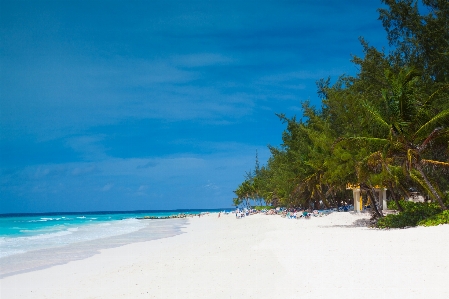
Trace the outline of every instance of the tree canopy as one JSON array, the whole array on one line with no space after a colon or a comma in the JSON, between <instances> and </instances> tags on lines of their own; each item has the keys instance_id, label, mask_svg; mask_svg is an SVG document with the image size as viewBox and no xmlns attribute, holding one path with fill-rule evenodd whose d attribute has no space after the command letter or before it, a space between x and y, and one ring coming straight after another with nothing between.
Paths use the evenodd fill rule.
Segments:
<instances>
[{"instance_id":1,"label":"tree canopy","mask_svg":"<svg viewBox=\"0 0 449 299\"><path fill-rule=\"evenodd\" d=\"M387 52L372 47L364 38L360 39L364 52L364 57L353 57L352 61L360 71L354 76L342 76L332 85L330 78L317 81L318 93L322 100L320 108L303 102L303 114L299 120L295 117L287 118L283 113L277 116L287 125L282 135L283 143L278 147L269 147L272 155L264 166L257 165L257 170L237 187L235 203L240 203L244 200L262 199L269 204L291 207L334 206L348 197L346 187L347 183L363 185L367 191L373 190L373 186L380 185L387 187L393 200L409 196L409 190L416 189L446 210L444 199L449 190L449 2L445 0L381 0L387 7L378 10L380 19L387 33L390 47Z\"/></svg>"}]
</instances>

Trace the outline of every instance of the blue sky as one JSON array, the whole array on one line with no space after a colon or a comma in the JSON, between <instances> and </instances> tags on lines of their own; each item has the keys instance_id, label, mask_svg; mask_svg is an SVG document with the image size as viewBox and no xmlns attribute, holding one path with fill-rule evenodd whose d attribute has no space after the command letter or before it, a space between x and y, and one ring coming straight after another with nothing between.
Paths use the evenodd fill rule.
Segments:
<instances>
[{"instance_id":1,"label":"blue sky","mask_svg":"<svg viewBox=\"0 0 449 299\"><path fill-rule=\"evenodd\" d=\"M360 35L377 47L386 46L386 36L375 10L381 6L380 1L307 0L297 1L264 0L252 1L236 0L214 1L210 0L90 1L0 1L0 212L28 212L126 210L231 207L234 190L254 164L256 150L262 163L269 157L268 144L279 146L284 127L274 113L301 116L301 102L307 100L319 105L315 81L330 76L334 79L343 74L354 74L357 70L350 60L352 54L361 55Z\"/></svg>"}]
</instances>

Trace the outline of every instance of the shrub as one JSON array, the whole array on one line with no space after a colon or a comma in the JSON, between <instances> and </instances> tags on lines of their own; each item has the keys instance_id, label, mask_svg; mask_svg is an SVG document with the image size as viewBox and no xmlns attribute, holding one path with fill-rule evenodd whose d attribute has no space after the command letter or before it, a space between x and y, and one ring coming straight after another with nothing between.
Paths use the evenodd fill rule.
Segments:
<instances>
[{"instance_id":1,"label":"shrub","mask_svg":"<svg viewBox=\"0 0 449 299\"><path fill-rule=\"evenodd\" d=\"M424 226L434 226L442 224L449 224L449 210L446 210L438 214L432 216L426 219L420 221L418 224Z\"/></svg>"},{"instance_id":2,"label":"shrub","mask_svg":"<svg viewBox=\"0 0 449 299\"><path fill-rule=\"evenodd\" d=\"M390 210L398 210L398 208L395 201L391 200L387 201L387 208ZM401 200L400 203L401 201L401 203L405 201Z\"/></svg>"},{"instance_id":3,"label":"shrub","mask_svg":"<svg viewBox=\"0 0 449 299\"><path fill-rule=\"evenodd\" d=\"M417 203L406 201L400 201L400 205L403 207L404 211L396 215L391 214L381 218L377 222L377 227L382 228L401 228L420 225L421 222L430 219L438 214L442 213L442 210L438 204L434 203ZM396 209L396 203L393 202L389 204L392 209Z\"/></svg>"},{"instance_id":4,"label":"shrub","mask_svg":"<svg viewBox=\"0 0 449 299\"><path fill-rule=\"evenodd\" d=\"M254 206L253 209L260 211L265 209L268 210L272 209L274 207L270 206Z\"/></svg>"}]
</instances>

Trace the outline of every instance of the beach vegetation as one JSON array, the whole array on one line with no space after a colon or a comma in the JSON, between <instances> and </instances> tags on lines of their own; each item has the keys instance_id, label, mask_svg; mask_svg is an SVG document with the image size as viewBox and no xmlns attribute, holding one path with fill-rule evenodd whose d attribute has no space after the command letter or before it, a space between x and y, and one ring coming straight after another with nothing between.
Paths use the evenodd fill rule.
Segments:
<instances>
[{"instance_id":1,"label":"beach vegetation","mask_svg":"<svg viewBox=\"0 0 449 299\"><path fill-rule=\"evenodd\" d=\"M286 127L282 135L282 145L269 147L271 155L266 164L261 166L257 163L257 169L241 183L235 192L239 200L243 201L261 198L268 204L289 207L312 208L331 208L352 200L352 193L346 189L347 184L359 185L371 203L379 227L402 227L444 222L447 216L449 181L449 1L434 1L422 0L418 6L418 1L408 0L382 0L386 7L379 9L379 18L386 30L390 48L379 50L372 46L364 38L360 38L364 57L353 56L352 61L359 71L354 76L342 75L333 84L330 77L316 82L322 106L316 107L307 102L302 103L302 115L288 118L285 114L277 114ZM383 216L374 186L382 186L388 189L388 197L400 214ZM411 190L421 193L430 202L424 203L410 203L404 199L409 199Z\"/></svg>"},{"instance_id":2,"label":"beach vegetation","mask_svg":"<svg viewBox=\"0 0 449 299\"><path fill-rule=\"evenodd\" d=\"M447 211L444 211L435 215L429 217L420 221L418 224L422 226L436 226L442 224L449 224L449 210L445 210Z\"/></svg>"},{"instance_id":3,"label":"beach vegetation","mask_svg":"<svg viewBox=\"0 0 449 299\"><path fill-rule=\"evenodd\" d=\"M440 206L436 203L418 203L407 201L401 201L401 205L404 210L397 214L391 214L381 218L377 222L377 227L382 228L398 228L411 227L419 225L423 225L428 226L442 224L447 223L447 210L443 211ZM396 209L396 203L391 203L390 208Z\"/></svg>"},{"instance_id":4,"label":"beach vegetation","mask_svg":"<svg viewBox=\"0 0 449 299\"><path fill-rule=\"evenodd\" d=\"M258 211L267 210L269 210L273 208L272 206L253 206L252 208Z\"/></svg>"}]
</instances>

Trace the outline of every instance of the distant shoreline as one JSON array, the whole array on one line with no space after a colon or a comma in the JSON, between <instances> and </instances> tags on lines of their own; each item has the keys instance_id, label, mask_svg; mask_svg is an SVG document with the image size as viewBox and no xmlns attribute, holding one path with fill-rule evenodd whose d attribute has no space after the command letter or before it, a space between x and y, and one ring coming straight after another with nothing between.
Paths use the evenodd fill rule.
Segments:
<instances>
[{"instance_id":1,"label":"distant shoreline","mask_svg":"<svg viewBox=\"0 0 449 299\"><path fill-rule=\"evenodd\" d=\"M20 213L17 212L13 213L0 213L0 217L6 217L29 216L43 216L50 215L48 216L67 215L81 215L86 214L84 215L99 214L124 214L147 213L167 213L174 212L172 213L201 211L205 212L210 211L215 211L217 212L225 210L233 210L236 208L215 208L211 209L174 209L152 210L137 210L115 211L98 211L64 212L52 212Z\"/></svg>"}]
</instances>

